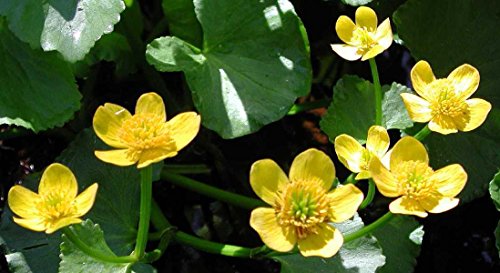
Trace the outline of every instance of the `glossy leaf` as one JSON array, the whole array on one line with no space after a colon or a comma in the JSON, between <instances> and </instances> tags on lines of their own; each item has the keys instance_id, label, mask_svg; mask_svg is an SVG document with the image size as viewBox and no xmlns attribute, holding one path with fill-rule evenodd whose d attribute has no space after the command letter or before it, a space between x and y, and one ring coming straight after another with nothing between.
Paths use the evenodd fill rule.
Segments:
<instances>
[{"instance_id":1,"label":"glossy leaf","mask_svg":"<svg viewBox=\"0 0 500 273\"><path fill-rule=\"evenodd\" d=\"M202 28L196 17L194 9L193 0L162 0L162 6L165 16L168 21L169 30L171 34L197 47L201 47L203 38Z\"/></svg>"},{"instance_id":2,"label":"glossy leaf","mask_svg":"<svg viewBox=\"0 0 500 273\"><path fill-rule=\"evenodd\" d=\"M146 54L148 62L155 66L158 71L184 71L195 105L202 117L203 125L217 132L224 138L234 138L254 132L267 124L282 118L293 104L296 98L308 93L311 81L311 72L308 43L302 23L295 13L291 4L285 0L248 1L244 0L194 0L196 15L203 29L203 48L198 48L176 37L160 37L148 45Z\"/></svg>"},{"instance_id":3,"label":"glossy leaf","mask_svg":"<svg viewBox=\"0 0 500 273\"><path fill-rule=\"evenodd\" d=\"M28 43L35 48L42 48L46 51L57 50L70 62L74 62L83 58L100 38L104 34L109 33L113 30L113 26L120 20L120 12L124 11L125 5L121 0L49 0L45 1L35 0L0 0L0 14L6 17L9 23L9 27L19 39Z\"/></svg>"},{"instance_id":4,"label":"glossy leaf","mask_svg":"<svg viewBox=\"0 0 500 273\"><path fill-rule=\"evenodd\" d=\"M498 211L499 210L500 212L500 172L498 172L494 177L492 181L491 181L489 185L489 189L490 195Z\"/></svg>"},{"instance_id":5,"label":"glossy leaf","mask_svg":"<svg viewBox=\"0 0 500 273\"><path fill-rule=\"evenodd\" d=\"M360 6L365 5L373 1L374 0L340 0L343 2L341 3L347 4L353 6Z\"/></svg>"}]
</instances>

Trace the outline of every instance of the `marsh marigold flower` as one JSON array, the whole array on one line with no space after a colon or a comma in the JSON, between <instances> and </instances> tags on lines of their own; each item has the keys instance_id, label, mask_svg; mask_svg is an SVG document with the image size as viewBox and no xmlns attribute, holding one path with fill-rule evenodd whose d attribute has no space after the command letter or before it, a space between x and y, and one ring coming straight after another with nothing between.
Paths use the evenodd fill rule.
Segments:
<instances>
[{"instance_id":1,"label":"marsh marigold flower","mask_svg":"<svg viewBox=\"0 0 500 273\"><path fill-rule=\"evenodd\" d=\"M384 20L377 28L377 17L375 12L369 7L360 7L356 10L355 17L356 24L348 17L343 15L338 18L335 28L338 36L346 44L335 44L331 45L333 50L344 59L351 61L357 60L361 58L362 61L372 58L389 48L393 40L393 36L389 19Z\"/></svg>"},{"instance_id":2,"label":"marsh marigold flower","mask_svg":"<svg viewBox=\"0 0 500 273\"><path fill-rule=\"evenodd\" d=\"M343 134L336 137L334 142L335 146L335 150L340 161L353 173L358 173L355 179L358 180L367 179L371 177L369 170L369 163L373 157L377 157L381 160L387 152L390 144L390 139L385 127L375 125L370 127L366 143L366 149L355 139L347 134Z\"/></svg>"},{"instance_id":3,"label":"marsh marigold flower","mask_svg":"<svg viewBox=\"0 0 500 273\"><path fill-rule=\"evenodd\" d=\"M471 65L465 64L460 66L451 72L447 78L441 79L436 79L430 66L426 61L420 61L411 69L411 78L414 89L420 97L412 94L406 93L401 94L411 119L416 122L429 122L428 126L430 130L443 134L455 133L458 131L470 131L475 129L481 125L485 120L491 108L491 104L483 99L476 98L468 99L478 88L480 77L478 70Z\"/></svg>"},{"instance_id":4,"label":"marsh marigold flower","mask_svg":"<svg viewBox=\"0 0 500 273\"><path fill-rule=\"evenodd\" d=\"M82 222L80 218L90 210L93 205L98 187L97 183L93 184L77 196L78 190L78 185L76 179L71 170L62 164L54 163L49 166L42 175L38 190L38 194L20 185L13 186L8 193L8 203L10 208L16 216L13 217L14 222L28 229L36 231L44 231L48 234L52 233L59 229L69 225Z\"/></svg>"},{"instance_id":5,"label":"marsh marigold flower","mask_svg":"<svg viewBox=\"0 0 500 273\"><path fill-rule=\"evenodd\" d=\"M265 244L272 249L282 252L291 251L297 243L301 254L305 256L311 256L332 257L343 244L343 236L330 222L342 222L353 217L363 199L363 193L352 184L340 186L329 192L335 178L335 169L332 161L327 155L317 149L309 149L298 155L293 161L288 178L282 170L273 160L267 159L259 160L252 165L250 173L250 181L252 188L259 197L273 208L257 208L252 211L250 221L251 227L256 230Z\"/></svg>"},{"instance_id":6,"label":"marsh marigold flower","mask_svg":"<svg viewBox=\"0 0 500 273\"><path fill-rule=\"evenodd\" d=\"M192 141L199 131L200 123L200 116L194 112L184 112L167 121L164 103L161 97L155 93L147 93L140 96L137 102L134 115L124 108L115 104L107 103L97 109L93 121L93 127L98 137L111 147L117 148L116 150L102 151L95 151L95 155L101 160L119 166L129 166L137 163L139 169L167 158L175 156L183 148Z\"/></svg>"},{"instance_id":7,"label":"marsh marigold flower","mask_svg":"<svg viewBox=\"0 0 500 273\"><path fill-rule=\"evenodd\" d=\"M395 213L413 215L421 217L426 217L429 213L440 213L451 209L458 205L459 199L455 198L463 189L467 180L467 174L459 164L453 164L434 171L429 165L428 153L422 143L410 136L406 136L397 142L392 150L390 157L389 170L376 157L372 160L369 167L370 171L379 191L384 195L388 197L400 197L391 203L389 207L391 212Z\"/></svg>"}]
</instances>

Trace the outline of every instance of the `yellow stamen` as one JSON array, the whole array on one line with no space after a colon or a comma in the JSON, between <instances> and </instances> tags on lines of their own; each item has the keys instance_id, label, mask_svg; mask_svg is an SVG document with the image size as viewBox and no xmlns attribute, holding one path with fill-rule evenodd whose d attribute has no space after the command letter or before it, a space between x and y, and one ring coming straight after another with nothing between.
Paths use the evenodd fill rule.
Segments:
<instances>
[{"instance_id":1,"label":"yellow stamen","mask_svg":"<svg viewBox=\"0 0 500 273\"><path fill-rule=\"evenodd\" d=\"M399 182L400 188L399 190L401 194L409 197L416 200L423 199L427 197L434 192L434 188L432 184L429 180L429 177L433 174L433 170L425 162L417 161L405 161L396 167L393 172L396 176Z\"/></svg>"}]
</instances>

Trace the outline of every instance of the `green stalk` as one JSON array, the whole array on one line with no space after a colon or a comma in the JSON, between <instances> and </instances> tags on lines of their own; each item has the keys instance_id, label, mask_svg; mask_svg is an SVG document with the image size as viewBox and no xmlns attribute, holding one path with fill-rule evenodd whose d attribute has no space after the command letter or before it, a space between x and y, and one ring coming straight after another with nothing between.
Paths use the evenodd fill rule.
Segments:
<instances>
[{"instance_id":1,"label":"green stalk","mask_svg":"<svg viewBox=\"0 0 500 273\"><path fill-rule=\"evenodd\" d=\"M425 125L419 132L414 135L414 139L415 138L420 141L421 141L427 137L431 132L431 131L428 126L429 125Z\"/></svg>"},{"instance_id":2,"label":"green stalk","mask_svg":"<svg viewBox=\"0 0 500 273\"><path fill-rule=\"evenodd\" d=\"M377 66L374 58L370 58L369 61L371 71L373 79L375 92L375 108L376 112L375 125L382 125L382 92L379 77Z\"/></svg>"},{"instance_id":3,"label":"green stalk","mask_svg":"<svg viewBox=\"0 0 500 273\"><path fill-rule=\"evenodd\" d=\"M357 183L357 179L356 181L355 179L356 174L355 173L351 173L342 184L355 184Z\"/></svg>"},{"instance_id":4,"label":"green stalk","mask_svg":"<svg viewBox=\"0 0 500 273\"><path fill-rule=\"evenodd\" d=\"M146 246L148 239L148 235L151 212L152 192L152 165L149 166L142 168L140 172L141 179L140 208L140 212L139 225L137 234L135 250L134 251L134 255L137 259L141 259L144 255Z\"/></svg>"},{"instance_id":5,"label":"green stalk","mask_svg":"<svg viewBox=\"0 0 500 273\"><path fill-rule=\"evenodd\" d=\"M63 234L79 249L86 254L92 257L101 261L113 263L135 263L137 260L137 258L133 256L110 256L99 251L89 246L84 242L68 227L64 227L62 230Z\"/></svg>"},{"instance_id":6,"label":"green stalk","mask_svg":"<svg viewBox=\"0 0 500 273\"><path fill-rule=\"evenodd\" d=\"M364 236L365 235L380 227L384 225L392 219L394 215L390 212L387 212L387 213L369 225L366 226L361 229L354 232L350 234L345 235L344 238L344 242L348 242Z\"/></svg>"},{"instance_id":7,"label":"green stalk","mask_svg":"<svg viewBox=\"0 0 500 273\"><path fill-rule=\"evenodd\" d=\"M248 209L253 209L257 207L269 206L264 202L260 200L237 194L216 188L178 174L170 173L162 170L161 175L161 179L169 182L173 184L198 193L204 195L208 196L221 201L240 207Z\"/></svg>"},{"instance_id":8,"label":"green stalk","mask_svg":"<svg viewBox=\"0 0 500 273\"><path fill-rule=\"evenodd\" d=\"M375 195L375 184L373 180L371 178L368 182L368 186L369 186L367 195L366 197L360 205L360 207L358 208L362 209L366 208L373 200Z\"/></svg>"}]
</instances>

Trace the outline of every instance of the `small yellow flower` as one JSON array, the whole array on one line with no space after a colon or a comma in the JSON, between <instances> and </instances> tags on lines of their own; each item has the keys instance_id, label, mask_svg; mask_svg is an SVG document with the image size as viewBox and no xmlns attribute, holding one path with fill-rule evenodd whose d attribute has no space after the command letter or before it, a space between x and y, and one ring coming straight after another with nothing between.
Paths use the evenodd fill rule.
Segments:
<instances>
[{"instance_id":1,"label":"small yellow flower","mask_svg":"<svg viewBox=\"0 0 500 273\"><path fill-rule=\"evenodd\" d=\"M110 146L119 149L107 151L95 151L95 154L100 160L120 166L127 166L138 163L137 167L142 168L167 158L175 156L183 148L192 141L199 131L200 123L200 116L194 112L187 112L179 114L167 122L165 108L162 98L154 92L141 95L137 102L134 115L124 108L115 104L107 103L97 109L93 121L93 127L98 137Z\"/></svg>"},{"instance_id":2,"label":"small yellow flower","mask_svg":"<svg viewBox=\"0 0 500 273\"><path fill-rule=\"evenodd\" d=\"M416 122L429 122L428 126L430 130L443 134L455 133L459 131L470 131L475 129L481 125L485 120L491 108L491 104L483 99L476 98L468 99L478 88L480 77L478 70L472 66L467 64L463 64L451 72L447 78L441 79L436 79L430 66L426 61L419 61L412 69L411 74L411 78L414 89L421 97L412 94L404 93L401 95L412 120Z\"/></svg>"},{"instance_id":3,"label":"small yellow flower","mask_svg":"<svg viewBox=\"0 0 500 273\"><path fill-rule=\"evenodd\" d=\"M14 222L28 229L36 231L44 231L48 234L52 233L59 229L69 225L82 222L80 218L90 210L93 205L98 187L96 182L77 196L78 190L78 185L76 179L71 170L61 164L55 163L46 168L43 174L38 188L39 192L38 194L22 186L17 185L12 187L8 194L8 203L10 208L18 217L13 217Z\"/></svg>"},{"instance_id":4,"label":"small yellow flower","mask_svg":"<svg viewBox=\"0 0 500 273\"><path fill-rule=\"evenodd\" d=\"M395 145L390 155L389 171L376 157L372 160L369 167L370 171L379 191L384 195L388 197L400 197L390 204L390 211L394 213L413 215L421 217L426 217L429 213L440 213L451 209L458 205L459 199L455 198L463 189L467 180L467 174L459 164L452 164L435 171L429 166L429 161L427 152L422 143L410 136L406 136L399 140Z\"/></svg>"},{"instance_id":5,"label":"small yellow flower","mask_svg":"<svg viewBox=\"0 0 500 273\"><path fill-rule=\"evenodd\" d=\"M253 164L250 173L250 181L252 188L259 197L273 208L257 208L252 211L250 221L251 227L258 232L264 243L272 249L282 252L289 252L297 243L301 254L305 256L313 256L330 257L337 253L343 243L343 235L328 222L342 222L353 217L363 199L363 193L353 185L340 186L333 190L329 191L335 178L335 169L332 161L327 155L317 149L308 149L297 156L292 163L288 179L286 175L282 170L273 160L267 159L259 160Z\"/></svg>"},{"instance_id":6,"label":"small yellow flower","mask_svg":"<svg viewBox=\"0 0 500 273\"><path fill-rule=\"evenodd\" d=\"M389 48L393 40L393 36L389 19L384 20L377 28L377 17L375 12L369 7L359 7L356 11L355 16L356 24L348 17L343 15L338 18L335 28L338 36L345 44L335 44L331 45L333 50L344 59L351 61L358 60L360 57L362 61L370 59L381 53L388 48Z\"/></svg>"},{"instance_id":7,"label":"small yellow flower","mask_svg":"<svg viewBox=\"0 0 500 273\"><path fill-rule=\"evenodd\" d=\"M369 170L369 163L373 157L378 157L381 161L387 152L389 147L390 141L389 135L384 127L374 125L370 127L365 148L357 141L352 137L346 134L343 134L336 137L334 142L335 146L335 150L340 161L352 172L359 174L354 178L357 180L367 179L371 177Z\"/></svg>"}]
</instances>

